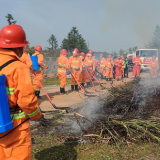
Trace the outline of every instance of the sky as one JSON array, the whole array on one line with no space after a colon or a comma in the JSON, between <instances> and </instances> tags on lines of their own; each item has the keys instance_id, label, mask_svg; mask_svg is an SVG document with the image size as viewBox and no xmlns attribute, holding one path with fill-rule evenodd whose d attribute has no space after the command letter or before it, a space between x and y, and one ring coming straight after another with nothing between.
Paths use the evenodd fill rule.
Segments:
<instances>
[{"instance_id":1,"label":"sky","mask_svg":"<svg viewBox=\"0 0 160 160\"><path fill-rule=\"evenodd\" d=\"M18 24L22 26L26 33L27 40L30 42L30 46L41 45L45 50L45 47L49 47L49 43L47 41L51 34L55 35L58 41L59 47L63 39L67 37L67 35L73 26L77 27L79 32L89 45L89 49L99 52L104 52L119 51L120 48L127 49L130 47L138 46L138 48L143 48L145 43L152 39L153 32L157 24L160 25L160 0L0 0L0 29L6 25L9 25L5 17L9 12L14 18Z\"/></svg>"}]
</instances>

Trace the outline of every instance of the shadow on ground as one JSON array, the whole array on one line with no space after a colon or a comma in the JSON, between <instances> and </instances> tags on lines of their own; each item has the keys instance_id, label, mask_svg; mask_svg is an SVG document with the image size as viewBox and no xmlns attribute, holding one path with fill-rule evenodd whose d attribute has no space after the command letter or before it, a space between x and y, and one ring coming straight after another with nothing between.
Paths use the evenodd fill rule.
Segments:
<instances>
[{"instance_id":1,"label":"shadow on ground","mask_svg":"<svg viewBox=\"0 0 160 160\"><path fill-rule=\"evenodd\" d=\"M73 148L78 145L78 144L77 140L73 140L72 138L72 141L70 140L65 141L64 143L58 146L56 146L49 148L43 150L39 152L37 152L35 156L36 160L76 160L77 158L77 153L75 149Z\"/></svg>"}]
</instances>

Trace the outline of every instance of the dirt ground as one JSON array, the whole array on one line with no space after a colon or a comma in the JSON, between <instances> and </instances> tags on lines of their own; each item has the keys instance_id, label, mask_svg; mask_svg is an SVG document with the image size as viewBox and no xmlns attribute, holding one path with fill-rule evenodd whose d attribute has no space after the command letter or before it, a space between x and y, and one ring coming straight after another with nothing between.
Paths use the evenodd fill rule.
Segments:
<instances>
[{"instance_id":1,"label":"dirt ground","mask_svg":"<svg viewBox=\"0 0 160 160\"><path fill-rule=\"evenodd\" d=\"M82 104L84 100L87 100L91 98L95 98L95 96L100 95L98 96L105 94L103 93L107 91L107 87L108 88L112 86L111 85L115 86L118 85L122 85L126 82L128 82L132 80L131 77L131 71L129 74L129 78L124 78L123 81L118 81L114 80L112 85L110 81L103 80L105 79L99 81L106 89L102 89L102 87L98 84L94 83L97 85L95 87L98 92L94 91L93 88L86 88L87 91L91 93L90 96L84 96L81 91L79 92L71 92L70 85L68 85L66 86L66 90L68 93L68 95L60 95L59 89L59 85L49 86L51 87L45 87L45 89L49 96L53 102L57 107L70 107L75 109L76 108ZM43 96L43 100L39 100L39 104L40 108L44 111L48 111L55 110L51 104L50 103L48 99L42 89L41 94ZM144 77L149 75L150 74L143 72L145 73L141 73L141 77L142 75Z\"/></svg>"}]
</instances>

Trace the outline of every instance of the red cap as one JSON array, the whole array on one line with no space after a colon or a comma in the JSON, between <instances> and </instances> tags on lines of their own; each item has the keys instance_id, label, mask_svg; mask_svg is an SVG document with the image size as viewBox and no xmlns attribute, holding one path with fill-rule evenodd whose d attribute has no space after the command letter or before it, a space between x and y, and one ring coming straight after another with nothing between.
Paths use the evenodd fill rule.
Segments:
<instances>
[{"instance_id":1,"label":"red cap","mask_svg":"<svg viewBox=\"0 0 160 160\"><path fill-rule=\"evenodd\" d=\"M62 49L60 53L60 54L65 55L67 55L67 53L66 49Z\"/></svg>"},{"instance_id":2,"label":"red cap","mask_svg":"<svg viewBox=\"0 0 160 160\"><path fill-rule=\"evenodd\" d=\"M102 52L101 54L100 52L100 56L103 56Z\"/></svg>"},{"instance_id":3,"label":"red cap","mask_svg":"<svg viewBox=\"0 0 160 160\"><path fill-rule=\"evenodd\" d=\"M81 56L85 57L85 53L83 52L79 53L81 54Z\"/></svg>"},{"instance_id":4,"label":"red cap","mask_svg":"<svg viewBox=\"0 0 160 160\"><path fill-rule=\"evenodd\" d=\"M39 45L38 44L35 48L35 50L41 52L42 51L42 47Z\"/></svg>"},{"instance_id":5,"label":"red cap","mask_svg":"<svg viewBox=\"0 0 160 160\"><path fill-rule=\"evenodd\" d=\"M108 55L108 58L111 58L111 55Z\"/></svg>"},{"instance_id":6,"label":"red cap","mask_svg":"<svg viewBox=\"0 0 160 160\"><path fill-rule=\"evenodd\" d=\"M93 54L93 51L91 50L88 51L90 52L88 53Z\"/></svg>"}]
</instances>

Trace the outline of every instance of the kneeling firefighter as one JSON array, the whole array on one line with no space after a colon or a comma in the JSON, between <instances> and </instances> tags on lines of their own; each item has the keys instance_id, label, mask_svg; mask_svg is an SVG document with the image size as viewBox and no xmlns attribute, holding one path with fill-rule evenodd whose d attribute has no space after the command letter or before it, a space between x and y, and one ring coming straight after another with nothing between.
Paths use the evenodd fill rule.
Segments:
<instances>
[{"instance_id":1,"label":"kneeling firefighter","mask_svg":"<svg viewBox=\"0 0 160 160\"><path fill-rule=\"evenodd\" d=\"M71 74L72 74L71 81L71 91L74 91L75 88L75 91L78 91L78 86L77 81L80 82L80 75L82 71L82 64L81 59L79 55L79 51L76 47L73 51L73 55L69 58L68 65L67 65L70 70Z\"/></svg>"},{"instance_id":2,"label":"kneeling firefighter","mask_svg":"<svg viewBox=\"0 0 160 160\"><path fill-rule=\"evenodd\" d=\"M61 95L66 94L65 90L65 86L67 79L67 71L66 71L68 63L68 58L66 57L67 53L66 49L62 49L60 55L60 56L57 60L58 71L58 75L60 83L60 93Z\"/></svg>"},{"instance_id":3,"label":"kneeling firefighter","mask_svg":"<svg viewBox=\"0 0 160 160\"><path fill-rule=\"evenodd\" d=\"M0 160L31 160L32 145L31 144L31 136L28 119L30 118L34 120L40 120L44 119L42 115L38 108L37 98L34 94L34 89L31 82L30 72L28 67L23 63L19 59L23 52L23 47L27 45L28 43L26 39L25 33L21 26L13 24L3 27L0 32L0 70L3 75L0 78L0 93L1 97L0 104ZM6 128L7 124L2 125L6 118L10 118L10 122L13 123L12 127ZM6 79L6 87L7 93L5 90L1 90L3 77L7 78ZM6 93L7 104L1 103L5 100L3 95ZM8 108L8 114L4 111ZM2 120L3 115L4 119ZM5 82L4 87L5 89Z\"/></svg>"},{"instance_id":4,"label":"kneeling firefighter","mask_svg":"<svg viewBox=\"0 0 160 160\"><path fill-rule=\"evenodd\" d=\"M40 93L41 85L39 84L39 80L42 85L43 83L43 69L47 69L48 68L47 65L44 64L43 60L44 58L42 53L41 55L42 47L39 45L38 44L35 48L35 53L31 56L36 56L37 54L38 61L39 69L34 71L35 75L33 73L33 86L35 90L35 95L36 95L38 99L42 99L41 95L40 97Z\"/></svg>"}]
</instances>

